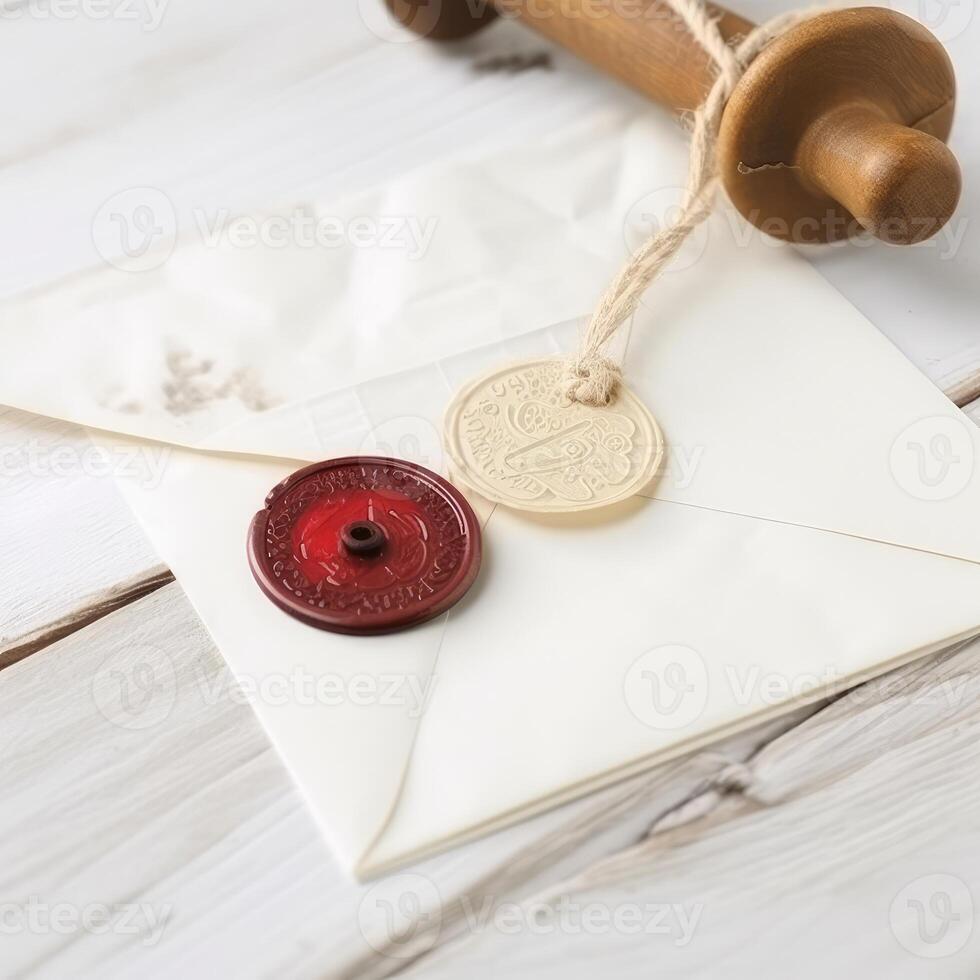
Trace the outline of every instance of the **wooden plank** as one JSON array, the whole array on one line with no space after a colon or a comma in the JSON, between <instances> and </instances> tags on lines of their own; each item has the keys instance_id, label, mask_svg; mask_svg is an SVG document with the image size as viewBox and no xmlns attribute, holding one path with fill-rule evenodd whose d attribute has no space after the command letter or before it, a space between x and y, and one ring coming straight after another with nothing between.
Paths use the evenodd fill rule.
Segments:
<instances>
[{"instance_id":1,"label":"wooden plank","mask_svg":"<svg viewBox=\"0 0 980 980\"><path fill-rule=\"evenodd\" d=\"M76 18L5 17L0 85L19 94L8 106L5 148L0 157L0 206L11 241L20 243L0 269L0 295L44 283L101 262L93 244L93 217L109 198L131 187L154 187L170 197L181 232L199 237L198 222L222 211L234 214L333 199L493 139L518 142L552 131L617 96L619 85L578 68L567 54L563 75L538 69L515 74L493 69L493 59L552 50L549 44L515 24L501 23L452 50L452 57L419 58L420 44L381 43L374 30L385 23L381 0L363 0L350 4L311 4L303 0L284 0L273 8L259 0L237 0L207 8L150 0L128 8L133 17ZM162 6L165 15L157 30L138 22ZM425 94L412 100L394 96L403 90ZM74 81L67 91L59 79L68 70Z\"/></svg>"},{"instance_id":2,"label":"wooden plank","mask_svg":"<svg viewBox=\"0 0 980 980\"><path fill-rule=\"evenodd\" d=\"M952 356L946 357L936 365L937 383L954 403L963 408L980 398L980 345L971 345Z\"/></svg>"},{"instance_id":3,"label":"wooden plank","mask_svg":"<svg viewBox=\"0 0 980 980\"><path fill-rule=\"evenodd\" d=\"M973 928L980 891L980 787L972 776L980 763L980 641L914 664L853 691L772 741L747 763L730 767L716 784L656 824L636 844L546 888L514 912L503 895L482 926L474 915L465 940L430 952L404 975L428 978L514 976L571 980L594 977L598 962L609 976L707 977L736 976L967 978L980 971L980 937Z\"/></svg>"},{"instance_id":4,"label":"wooden plank","mask_svg":"<svg viewBox=\"0 0 980 980\"><path fill-rule=\"evenodd\" d=\"M525 896L556 877L572 875L641 838L649 827L732 764L747 760L759 745L800 719L803 713L719 745L715 750L664 767L420 865L405 876L393 875L384 886L399 894L419 880L439 894L442 918L425 922L412 945L390 940L372 900L372 885L355 885L337 869L298 793L178 585L169 585L7 669L0 685L0 891L4 973L65 976L198 975L348 977L386 976L401 970L413 956L466 930L465 910L492 895ZM131 933L122 919L99 935L80 920L98 906L123 904L141 932ZM31 931L28 915L45 917L60 905L68 921L60 932L45 925Z\"/></svg>"},{"instance_id":5,"label":"wooden plank","mask_svg":"<svg viewBox=\"0 0 980 980\"><path fill-rule=\"evenodd\" d=\"M412 869L436 887L441 897L439 926L421 930L413 947L394 943L383 954L364 941L357 912L369 890L346 880L333 864L307 811L249 709L231 696L231 678L179 589L171 585L6 672L0 694L0 792L5 800L2 896L27 904L33 895L82 910L99 902L142 901L161 914L172 904L172 917L157 945L124 933L10 936L4 947L24 969L107 973L190 968L202 961L243 976L285 971L299 975L385 976L409 966L416 956L420 967L439 969L442 947L484 941L480 921L489 898L493 909L616 865L614 857L649 830L716 806L744 772L737 766L772 735L773 728L718 746L716 750L645 775ZM109 481L71 472L75 457L66 454L60 473L20 473L19 493L8 493L18 521L28 525L38 506L54 530L44 553L57 561L67 534L77 552L94 548L76 582L82 587L99 574L110 592L124 591L113 578L117 568L153 569L153 558ZM92 682L114 670L139 694L148 677L140 672L161 653L174 668L173 705L158 725L136 729L109 724L92 697ZM20 446L37 433L78 453L87 444L71 427L10 412L1 417L17 435L6 444ZM66 601L94 620L109 611L74 587L40 594L41 637L50 640L57 624L43 625L44 611ZM14 583L38 580L26 561ZM168 675L149 677L167 696ZM774 728L779 732L795 724L791 717ZM296 922L297 902L308 912ZM966 408L980 417L980 402Z\"/></svg>"},{"instance_id":6,"label":"wooden plank","mask_svg":"<svg viewBox=\"0 0 980 980\"><path fill-rule=\"evenodd\" d=\"M297 794L246 705L202 694L231 680L177 587L131 602L168 578L106 478L3 474L6 562L0 584L0 659L35 653L0 677L0 825L3 829L0 902L68 902L77 910L102 902L146 902L161 915L172 905L162 937L153 945L122 931L67 930L3 935L3 972L66 975L192 974L354 976L396 974L415 956L383 955L368 946L359 932L358 907L368 893L339 876ZM923 744L931 724L946 736L956 727L929 712L912 743L879 703L869 702L855 720L833 714L828 729L783 742L783 751L739 767L773 732L760 733L598 794L413 869L440 888L444 914L435 948L426 953L432 929L419 933L417 972L489 972L481 948L521 975L596 973L595 956L614 974L718 973L719 962L770 974L791 962L794 974L834 954L910 976L936 976L936 964L915 958L873 961L858 922L887 944L880 890L855 888L855 877L878 874L890 855L903 873L917 859L928 869L955 866L972 882L972 806L962 745L946 744L948 763ZM17 143L4 161L6 215L26 247L7 264L4 287L41 280L91 261L91 216L109 195L131 184L158 184L171 194L183 217L190 203L235 208L301 193L320 194L384 175L503 124L516 136L552 124L541 114L529 118L525 77L498 99L485 100L485 78L458 59L459 90L451 103L419 99L411 116L379 79L401 75L405 58L392 49L362 58L360 72L331 65L330 47L364 44L332 8L292 3L274 10L250 0L200 18L190 7L168 11L167 30L152 34L82 19L78 25L6 24L18 39L4 58L19 124ZM590 895L609 888L608 905L631 894L713 896L691 946L664 950L659 937L600 948L534 942L515 954L479 937L469 922L487 895L499 903L567 887ZM127 682L135 698L152 693L135 726L110 723L93 697L93 678L111 691ZM494 29L467 58L506 53L505 35ZM871 738L874 759L837 742L850 734L864 745L878 725L892 738ZM844 922L834 890L866 914ZM975 380L948 391L961 404L978 394ZM65 93L61 78L66 65L85 81ZM628 847L640 838L660 841L650 856ZM23 425L25 417L3 413L0 432ZM156 724L138 727L170 700L174 701ZM942 975L962 974L963 960L955 956ZM930 765L949 788L945 796L933 787ZM634 863L643 873L637 882L619 869ZM945 832L948 855L931 849ZM214 155L218 144L232 149L224 162ZM286 60L264 57L271 50L289 52ZM567 89L566 75L544 81ZM329 116L331 128L308 125ZM922 325L936 318L929 303Z\"/></svg>"},{"instance_id":7,"label":"wooden plank","mask_svg":"<svg viewBox=\"0 0 980 980\"><path fill-rule=\"evenodd\" d=\"M0 406L0 491L4 528L4 558L0 576L0 669L171 579L117 491L112 474L142 463L120 457L112 460L96 453L84 433L75 426Z\"/></svg>"},{"instance_id":8,"label":"wooden plank","mask_svg":"<svg viewBox=\"0 0 980 980\"><path fill-rule=\"evenodd\" d=\"M980 398L980 369L967 375L956 382L947 389L947 394L954 403L961 407L966 407Z\"/></svg>"}]
</instances>

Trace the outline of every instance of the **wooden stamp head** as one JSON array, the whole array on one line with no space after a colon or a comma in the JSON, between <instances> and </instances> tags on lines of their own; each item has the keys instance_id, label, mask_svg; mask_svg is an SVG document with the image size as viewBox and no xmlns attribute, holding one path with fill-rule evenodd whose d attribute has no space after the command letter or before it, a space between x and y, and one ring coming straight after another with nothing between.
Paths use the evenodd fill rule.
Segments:
<instances>
[{"instance_id":1,"label":"wooden stamp head","mask_svg":"<svg viewBox=\"0 0 980 980\"><path fill-rule=\"evenodd\" d=\"M720 171L729 196L743 216L772 235L800 242L831 242L855 233L857 224L889 243L910 244L932 236L951 216L959 198L960 172L955 158L944 142L951 128L956 84L948 55L932 35L914 20L884 8L860 8L827 13L801 24L766 47L749 68L731 96L723 117L718 146Z\"/></svg>"},{"instance_id":2,"label":"wooden stamp head","mask_svg":"<svg viewBox=\"0 0 980 980\"><path fill-rule=\"evenodd\" d=\"M951 127L956 85L950 61L938 40L916 21L886 8L857 8L828 12L798 24L763 49L733 91L723 116L718 143L719 174L735 206L748 220L773 236L803 243L835 241L865 229L891 244L911 244L929 238L951 218L961 192L959 166L944 142ZM704 99L715 77L709 59L671 9L658 0L623 5L612 0L384 0L392 14L410 29L436 39L460 39L488 24L498 9L676 111L693 109ZM748 33L752 24L713 5L722 35L729 40Z\"/></svg>"}]
</instances>

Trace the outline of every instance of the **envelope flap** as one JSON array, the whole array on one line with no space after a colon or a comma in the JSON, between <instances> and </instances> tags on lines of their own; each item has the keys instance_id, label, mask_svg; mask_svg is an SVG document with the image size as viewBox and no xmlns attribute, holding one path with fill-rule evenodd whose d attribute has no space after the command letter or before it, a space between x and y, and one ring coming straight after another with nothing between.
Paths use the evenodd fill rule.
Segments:
<instances>
[{"instance_id":1,"label":"envelope flap","mask_svg":"<svg viewBox=\"0 0 980 980\"><path fill-rule=\"evenodd\" d=\"M498 507L487 527L495 554L493 570L481 593L451 614L436 669L438 690L422 719L406 779L391 821L361 867L369 874L494 828L685 752L807 700L826 696L977 630L980 566L870 541L658 501L634 499L616 507L606 521L591 515L523 515ZM921 602L923 595L942 595L943 602Z\"/></svg>"},{"instance_id":2,"label":"envelope flap","mask_svg":"<svg viewBox=\"0 0 980 980\"><path fill-rule=\"evenodd\" d=\"M670 448L663 476L651 492L661 499L844 533L980 562L980 476L980 431L859 312L838 294L823 289L819 305L800 301L818 286L818 274L791 249L755 243L746 248L720 229L723 217L711 228L715 236L697 269L658 283L635 318L625 376L661 420ZM692 274L704 288L690 288Z\"/></svg>"},{"instance_id":3,"label":"envelope flap","mask_svg":"<svg viewBox=\"0 0 980 980\"><path fill-rule=\"evenodd\" d=\"M419 721L434 692L432 670L437 661L445 616L403 633L379 636L348 636L316 630L288 616L263 597L251 576L245 556L244 535L252 514L261 507L266 493L295 467L281 460L221 456L175 448L168 449L158 483L142 479L120 479L119 487L218 644L236 679L235 697L250 704L296 777L335 853L346 866L354 867L385 825L397 800ZM109 453L132 449L132 441L94 432L95 443ZM214 692L202 684L201 697L224 696L224 689Z\"/></svg>"}]
</instances>

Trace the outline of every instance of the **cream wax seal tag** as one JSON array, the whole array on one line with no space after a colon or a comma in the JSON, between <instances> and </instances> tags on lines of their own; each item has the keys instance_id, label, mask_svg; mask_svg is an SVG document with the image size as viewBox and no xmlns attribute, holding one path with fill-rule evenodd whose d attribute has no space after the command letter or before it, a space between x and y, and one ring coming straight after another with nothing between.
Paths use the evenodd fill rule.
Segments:
<instances>
[{"instance_id":1,"label":"cream wax seal tag","mask_svg":"<svg viewBox=\"0 0 980 980\"><path fill-rule=\"evenodd\" d=\"M643 403L622 383L608 405L595 406L569 400L562 389L566 362L553 358L523 362L496 370L462 388L446 412L444 441L458 479L486 498L517 509L539 512L567 512L606 506L633 496L653 478L664 456L664 441L660 428Z\"/></svg>"}]
</instances>

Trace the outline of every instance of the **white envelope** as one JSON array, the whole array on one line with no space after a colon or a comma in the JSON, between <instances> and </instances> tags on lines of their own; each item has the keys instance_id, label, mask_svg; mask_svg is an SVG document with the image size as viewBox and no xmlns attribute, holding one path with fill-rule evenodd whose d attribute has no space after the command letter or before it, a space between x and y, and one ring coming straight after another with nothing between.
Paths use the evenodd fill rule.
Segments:
<instances>
[{"instance_id":1,"label":"white envelope","mask_svg":"<svg viewBox=\"0 0 980 980\"><path fill-rule=\"evenodd\" d=\"M301 399L261 413L209 419L191 432L85 401L85 387L39 390L5 376L0 400L167 440L154 478L120 481L133 508L204 620L303 791L342 864L357 876L368 876L516 820L980 631L980 439L976 428L793 251L734 234L727 214L715 218L707 247L693 267L660 283L635 318L624 365L627 381L658 417L670 445L666 470L645 494L616 507L572 516L531 517L474 499L485 522L485 563L473 590L444 617L408 632L375 638L323 633L290 618L262 597L245 562L245 530L269 488L304 460L385 450L443 469L438 435L442 411L457 386L491 365L573 348L580 322L550 323L586 309L620 254L618 222L664 138L640 125L613 127L603 140L579 132L513 160L474 165L473 179L495 175L494 208L509 204L504 241L493 234L499 211L487 214L440 254L438 270L400 266L375 343L380 351L406 308L406 334L371 375L370 336L339 362L327 394L313 394L315 371L302 371ZM219 278L222 297L243 303L261 291L270 322L314 281L309 266L284 262L257 285L255 262L231 261ZM7 319L57 333L50 310L71 308L74 285L11 309ZM183 308L158 279L133 292L147 322L179 324ZM413 177L412 191L430 200L444 190L443 214L469 215L463 186L457 201L442 172ZM342 308L379 286L362 278L336 283ZM591 172L614 178L585 195L575 149L587 149ZM478 329L465 319L483 279L487 297L501 292L492 317L474 306ZM550 248L514 263L504 245L527 240ZM537 208L517 206L522 191L548 173ZM101 432L96 441L119 455L133 439ZM556 275L563 243L578 257L565 281ZM292 364L267 342L274 378ZM22 367L32 359L26 342L16 353ZM104 296L84 316L97 323ZM349 362L354 384L336 384ZM197 311L192 325L207 329L207 315ZM330 316L331 295L316 296ZM427 334L426 305L436 312Z\"/></svg>"}]
</instances>

